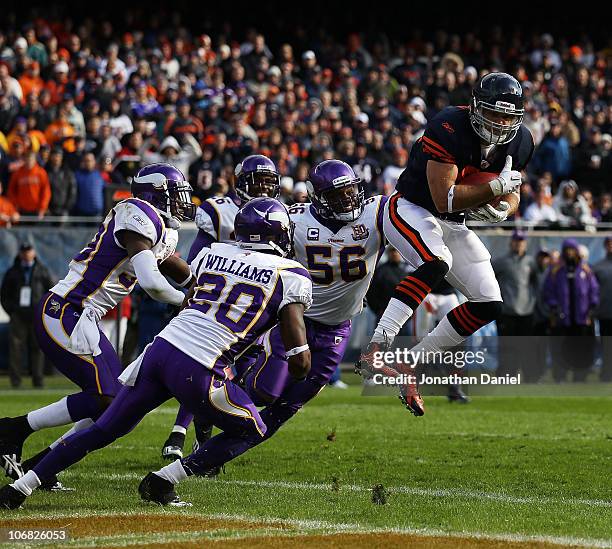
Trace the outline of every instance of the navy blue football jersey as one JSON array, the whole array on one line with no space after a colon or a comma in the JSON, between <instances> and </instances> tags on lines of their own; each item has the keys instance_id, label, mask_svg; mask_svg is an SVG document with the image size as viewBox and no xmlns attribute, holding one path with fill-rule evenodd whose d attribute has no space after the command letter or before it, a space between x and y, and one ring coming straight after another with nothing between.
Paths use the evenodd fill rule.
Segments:
<instances>
[{"instance_id":1,"label":"navy blue football jersey","mask_svg":"<svg viewBox=\"0 0 612 549\"><path fill-rule=\"evenodd\" d=\"M435 207L430 191L426 174L427 161L431 160L443 163L457 164L459 173L457 182L475 172L480 171L500 173L504 167L506 156L511 155L513 159L513 169L521 171L526 167L532 156L534 148L533 138L527 127L521 126L517 134L509 143L496 146L487 158L483 160L480 139L471 126L468 107L446 107L428 122L423 136L415 142L412 148L407 166L400 176L396 188L404 198L426 209L437 216L458 221L464 220L465 214L461 212L454 212L450 214L440 214Z\"/></svg>"}]
</instances>

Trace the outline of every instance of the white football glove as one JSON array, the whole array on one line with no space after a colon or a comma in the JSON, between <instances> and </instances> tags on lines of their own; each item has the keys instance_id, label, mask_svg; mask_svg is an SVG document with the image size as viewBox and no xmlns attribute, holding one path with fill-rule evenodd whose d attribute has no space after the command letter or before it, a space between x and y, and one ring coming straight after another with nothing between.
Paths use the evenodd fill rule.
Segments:
<instances>
[{"instance_id":1,"label":"white football glove","mask_svg":"<svg viewBox=\"0 0 612 549\"><path fill-rule=\"evenodd\" d=\"M501 200L497 208L489 204L485 204L468 212L468 218L474 220L489 223L498 223L506 220L508 216L508 212L510 208L510 203Z\"/></svg>"},{"instance_id":2,"label":"white football glove","mask_svg":"<svg viewBox=\"0 0 612 549\"><path fill-rule=\"evenodd\" d=\"M493 180L489 183L491 189L495 196L499 196L505 194L517 191L521 184L521 172L512 169L512 157L508 155L503 169L497 178Z\"/></svg>"}]
</instances>

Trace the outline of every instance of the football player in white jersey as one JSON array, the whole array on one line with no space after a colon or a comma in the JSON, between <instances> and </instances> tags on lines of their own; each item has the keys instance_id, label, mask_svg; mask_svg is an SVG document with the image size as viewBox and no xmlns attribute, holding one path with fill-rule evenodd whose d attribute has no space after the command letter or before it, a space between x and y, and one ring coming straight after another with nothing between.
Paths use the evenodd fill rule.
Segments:
<instances>
[{"instance_id":1,"label":"football player in white jersey","mask_svg":"<svg viewBox=\"0 0 612 549\"><path fill-rule=\"evenodd\" d=\"M176 305L182 304L184 294L166 281L165 274L182 286L190 285L192 277L188 265L173 255L178 241L178 228L181 220L195 218L195 207L191 202L191 187L179 170L168 164L154 164L142 168L134 178L131 190L134 197L116 204L108 214L90 243L70 262L68 274L41 299L34 321L37 339L42 350L59 371L80 387L81 391L63 398L57 402L15 418L0 418L0 462L7 475L16 478L23 474L20 464L23 443L30 434L41 429L74 423L70 433L89 426L109 405L120 388L117 378L122 370L121 362L111 344L98 327L98 320L132 291L137 282L154 299ZM49 447L22 464L26 470L30 468L49 452ZM55 479L42 478L47 488L59 487Z\"/></svg>"},{"instance_id":2,"label":"football player in white jersey","mask_svg":"<svg viewBox=\"0 0 612 549\"><path fill-rule=\"evenodd\" d=\"M239 208L252 198L261 197L278 198L280 184L280 176L274 163L265 155L250 155L235 167L235 186L225 197L209 198L198 207L195 219L198 230L187 259L189 263L198 255L203 248L209 248L213 242L234 243L234 221ZM171 460L182 457L186 431L194 417L184 406L180 406L172 430L162 447L162 457ZM195 422L196 434L196 446L210 438L212 426L199 420Z\"/></svg>"},{"instance_id":3,"label":"football player in white jersey","mask_svg":"<svg viewBox=\"0 0 612 549\"><path fill-rule=\"evenodd\" d=\"M72 435L54 449L20 479L0 489L0 507L15 509L40 485L40 479L54 475L80 460L91 451L102 448L128 433L151 411L173 397L198 414L206 417L222 429L222 433L206 442L197 452L146 476L138 487L143 499L163 504L182 505L174 489L175 484L191 475L197 475L226 457L224 451L226 445L239 446L252 438L263 439L267 428L257 409L245 391L226 377L225 371L235 358L277 322L288 361L289 374L296 380L304 379L310 368L310 356L303 316L311 301L312 284L308 272L298 263L288 258L292 245L292 225L285 207L273 198L257 198L247 203L237 214L235 223L236 245L214 243L210 249L203 249L190 266L196 278L184 308L124 372L120 379L126 385L110 406L93 425Z\"/></svg>"},{"instance_id":4,"label":"football player in white jersey","mask_svg":"<svg viewBox=\"0 0 612 549\"><path fill-rule=\"evenodd\" d=\"M312 204L293 205L288 211L295 226L294 241L295 258L309 271L313 285L313 305L304 313L307 339L312 356L312 368L304 380L297 382L292 378L288 358L291 352L284 343L282 326L276 326L265 334L263 340L264 351L253 366L245 372L242 364L236 364L242 385L255 404L266 407L259 413L267 428L265 437L251 436L238 440L227 440L223 434L211 438L204 448L213 443L216 451L208 457L203 455L199 463L201 474L209 476L219 470L220 466L270 437L305 404L324 388L341 361L348 343L351 327L351 318L361 312L364 299L378 260L384 251L385 243L382 227L382 216L386 197L378 196L365 200L361 182L349 165L338 160L327 160L314 167L310 173L308 185Z\"/></svg>"}]
</instances>

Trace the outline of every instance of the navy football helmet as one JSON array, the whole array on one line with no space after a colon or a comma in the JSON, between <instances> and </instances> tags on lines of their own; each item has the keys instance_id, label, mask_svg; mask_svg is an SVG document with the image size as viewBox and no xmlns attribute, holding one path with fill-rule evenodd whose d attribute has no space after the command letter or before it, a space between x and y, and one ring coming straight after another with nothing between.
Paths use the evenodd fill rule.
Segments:
<instances>
[{"instance_id":1,"label":"navy football helmet","mask_svg":"<svg viewBox=\"0 0 612 549\"><path fill-rule=\"evenodd\" d=\"M168 163L155 163L141 168L133 179L131 185L131 192L134 197L139 198L149 203L165 218L170 221L169 225L179 225L180 221L195 219L196 207L191 200L192 188L180 170Z\"/></svg>"},{"instance_id":2,"label":"navy football helmet","mask_svg":"<svg viewBox=\"0 0 612 549\"><path fill-rule=\"evenodd\" d=\"M252 250L269 250L283 257L291 257L293 250L293 224L285 207L281 202L273 198L259 197L249 201L237 212L234 223L235 240L240 248Z\"/></svg>"},{"instance_id":3,"label":"navy football helmet","mask_svg":"<svg viewBox=\"0 0 612 549\"><path fill-rule=\"evenodd\" d=\"M316 165L309 173L309 178L306 183L310 199L318 214L325 218L345 222L352 222L358 219L363 212L365 200L365 193L360 179L348 164L339 160L326 160Z\"/></svg>"},{"instance_id":4,"label":"navy football helmet","mask_svg":"<svg viewBox=\"0 0 612 549\"><path fill-rule=\"evenodd\" d=\"M508 143L515 137L521 125L524 114L524 100L522 87L516 79L507 73L496 72L486 75L479 81L473 90L470 108L470 121L474 130L483 141L490 145L496 145Z\"/></svg>"},{"instance_id":5,"label":"navy football helmet","mask_svg":"<svg viewBox=\"0 0 612 549\"><path fill-rule=\"evenodd\" d=\"M257 197L263 197L278 198L280 190L280 176L273 161L263 155L250 155L237 165L235 169L236 182L235 186L238 197L244 202Z\"/></svg>"}]
</instances>

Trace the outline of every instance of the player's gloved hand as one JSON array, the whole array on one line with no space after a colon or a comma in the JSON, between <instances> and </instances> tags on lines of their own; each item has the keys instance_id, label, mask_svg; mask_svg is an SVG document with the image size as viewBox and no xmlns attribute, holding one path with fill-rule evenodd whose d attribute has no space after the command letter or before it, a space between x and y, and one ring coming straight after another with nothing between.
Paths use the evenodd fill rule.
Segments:
<instances>
[{"instance_id":1,"label":"player's gloved hand","mask_svg":"<svg viewBox=\"0 0 612 549\"><path fill-rule=\"evenodd\" d=\"M508 155L503 169L497 178L489 182L489 184L494 196L498 196L517 191L521 184L521 173L516 170L512 170L512 157Z\"/></svg>"},{"instance_id":2,"label":"player's gloved hand","mask_svg":"<svg viewBox=\"0 0 612 549\"><path fill-rule=\"evenodd\" d=\"M490 223L498 223L506 220L508 216L508 212L510 208L510 204L505 201L500 201L499 205L496 208L489 204L485 204L468 212L468 218L473 220Z\"/></svg>"}]
</instances>

